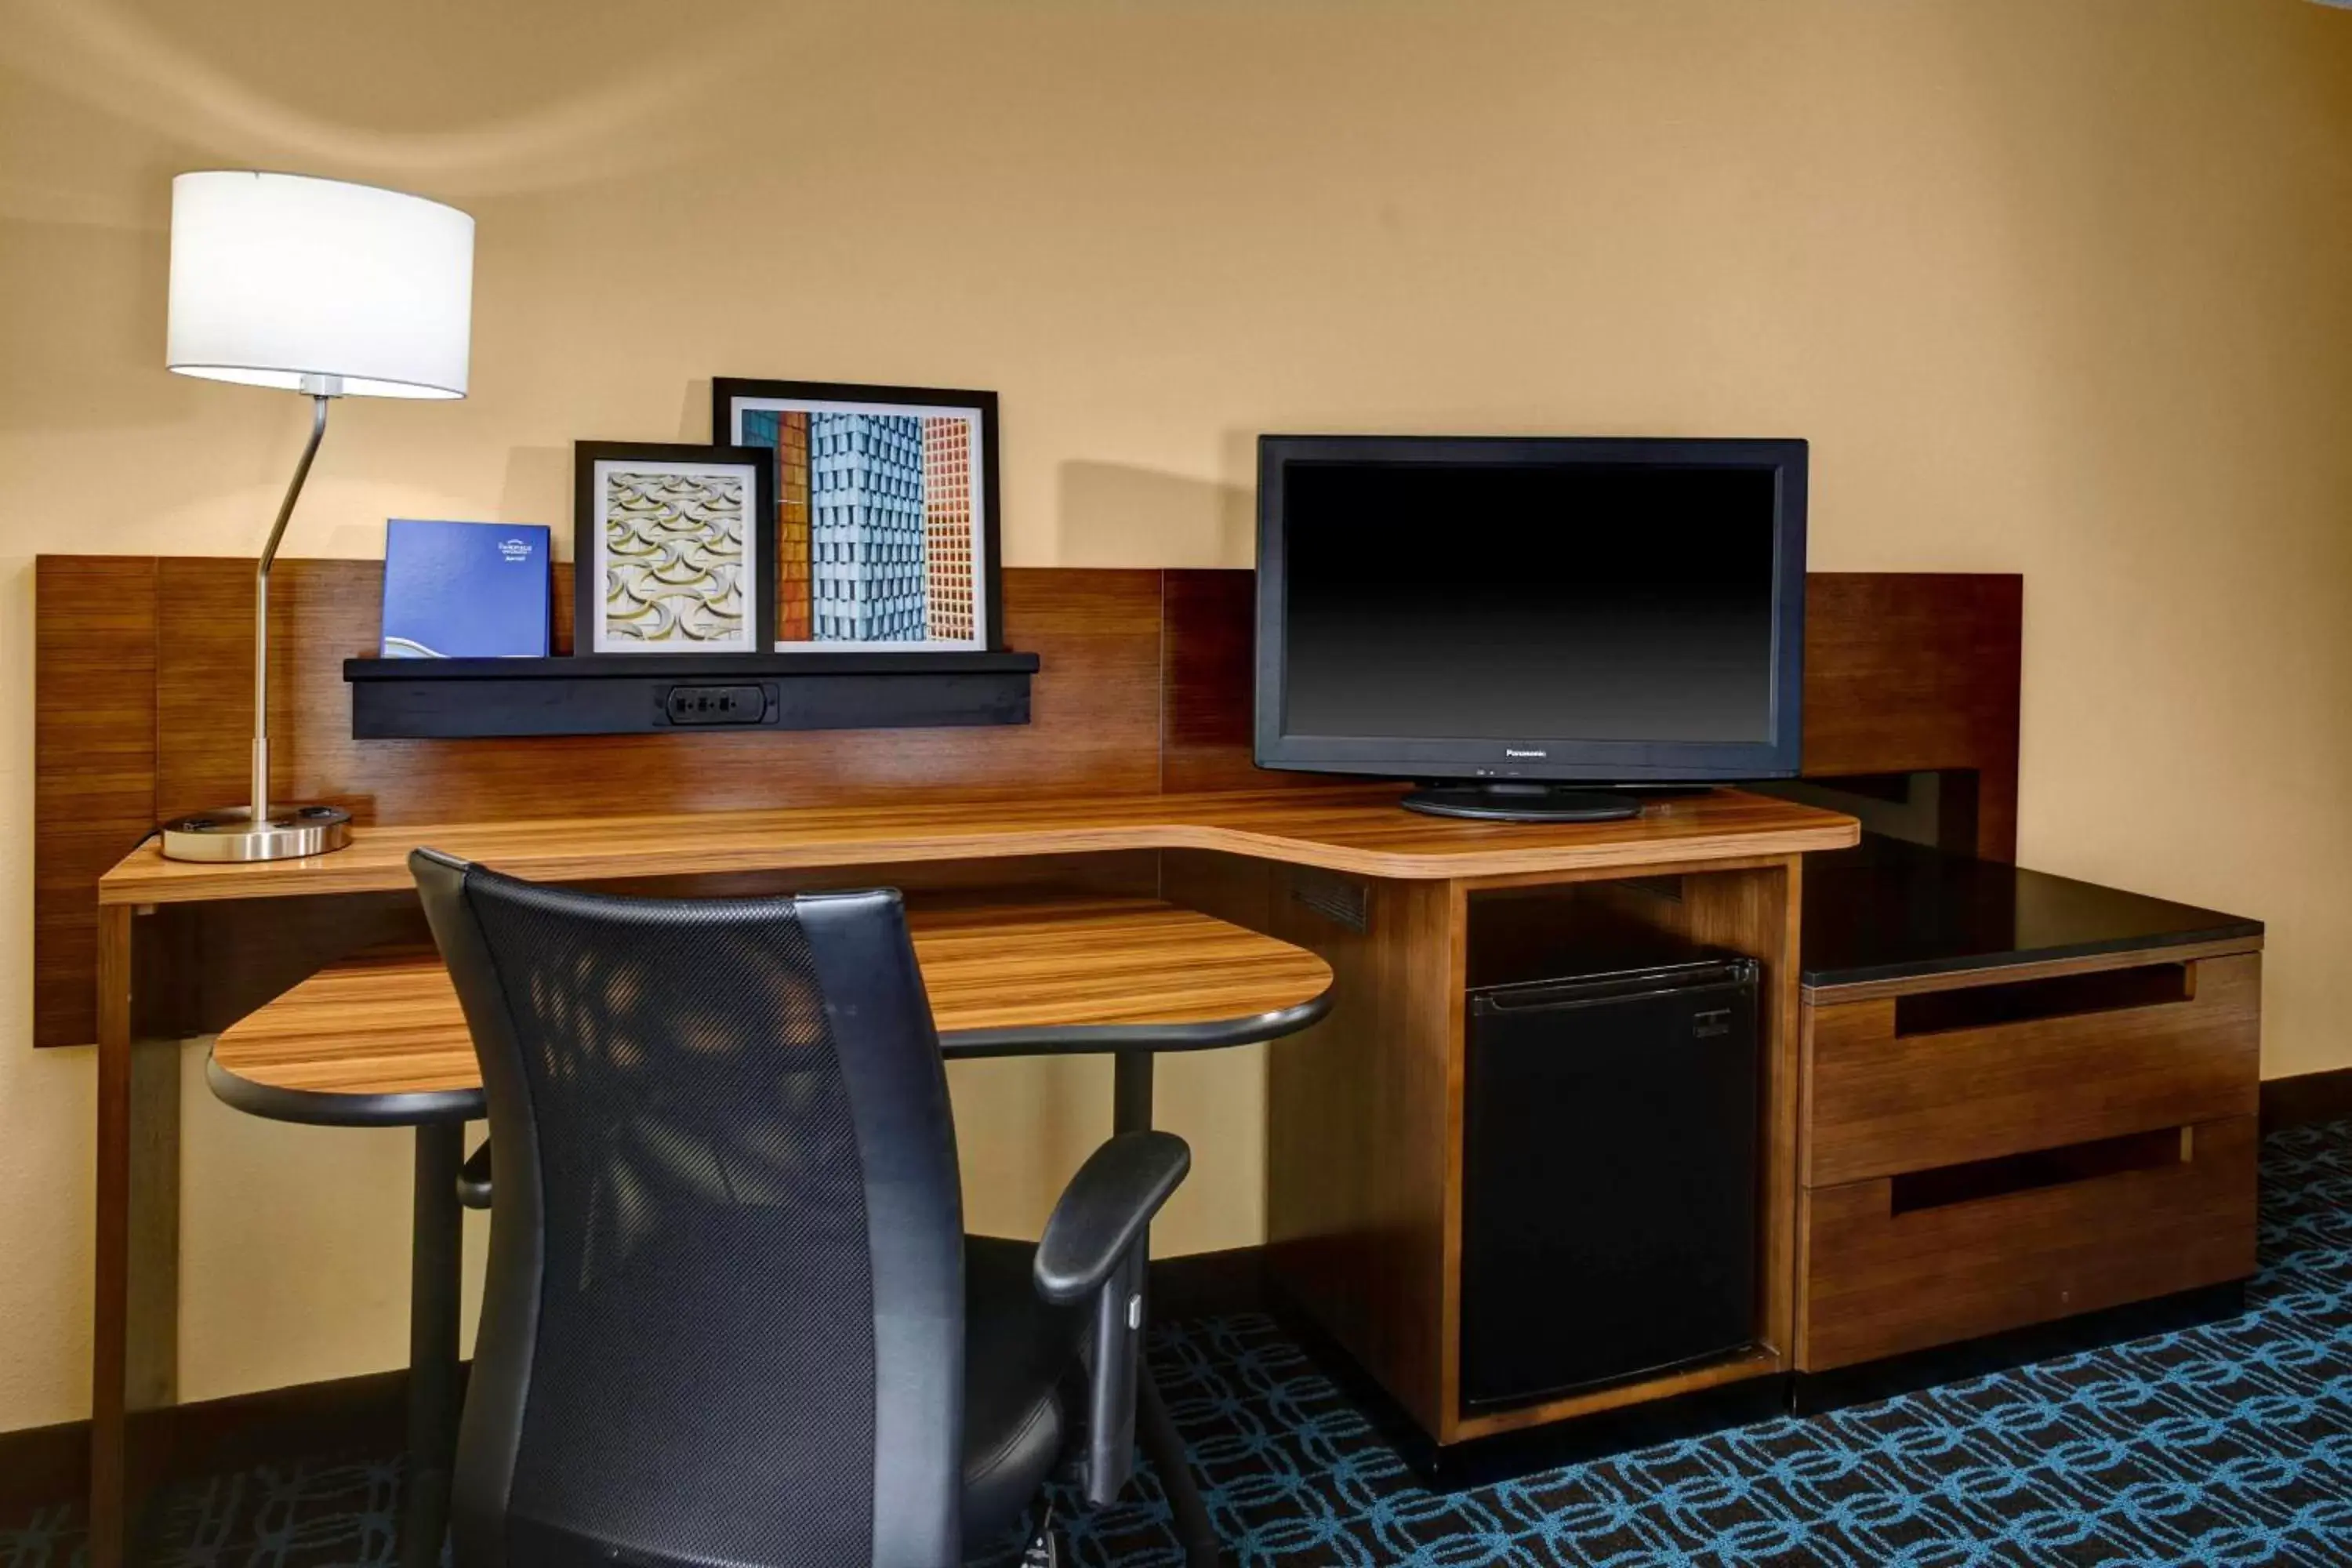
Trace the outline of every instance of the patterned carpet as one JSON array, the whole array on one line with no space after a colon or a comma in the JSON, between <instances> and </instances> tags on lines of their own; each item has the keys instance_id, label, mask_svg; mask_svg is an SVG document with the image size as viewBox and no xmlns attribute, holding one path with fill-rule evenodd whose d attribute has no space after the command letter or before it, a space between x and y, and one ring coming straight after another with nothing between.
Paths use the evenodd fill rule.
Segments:
<instances>
[{"instance_id":1,"label":"patterned carpet","mask_svg":"<svg viewBox=\"0 0 2352 1568\"><path fill-rule=\"evenodd\" d=\"M1448 1495L1426 1492L1322 1374L1265 1318L1232 1316L1160 1331L1152 1357L1236 1563L1254 1568L1466 1568L1485 1564L1785 1564L1794 1568L1958 1568L1966 1564L2352 1563L2352 1123L2274 1134L2264 1146L2263 1269L2243 1316L1805 1420L1781 1420ZM183 1487L166 1509L153 1561L164 1568L288 1568L394 1563L399 1463L361 1459L271 1467ZM1059 1499L1065 1561L1087 1568L1169 1568L1179 1562L1156 1487L1145 1477L1124 1505L1085 1516ZM79 1560L79 1518L60 1507L0 1531L0 1568L64 1568Z\"/></svg>"}]
</instances>

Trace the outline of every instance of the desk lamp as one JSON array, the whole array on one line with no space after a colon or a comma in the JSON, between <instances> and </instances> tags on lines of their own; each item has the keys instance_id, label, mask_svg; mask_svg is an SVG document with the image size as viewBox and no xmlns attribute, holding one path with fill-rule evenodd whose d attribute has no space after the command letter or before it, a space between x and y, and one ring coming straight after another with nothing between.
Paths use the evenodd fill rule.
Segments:
<instances>
[{"instance_id":1,"label":"desk lamp","mask_svg":"<svg viewBox=\"0 0 2352 1568\"><path fill-rule=\"evenodd\" d=\"M268 588L274 558L322 437L331 399L346 395L440 399L464 397L467 387L474 220L442 204L387 190L310 176L224 171L182 174L173 180L166 367L191 376L304 393L313 401L310 434L259 556L256 579L255 707L249 803L169 821L160 829L166 858L215 861L263 861L324 853L348 843L350 816L337 806L273 805L269 799L268 723Z\"/></svg>"}]
</instances>

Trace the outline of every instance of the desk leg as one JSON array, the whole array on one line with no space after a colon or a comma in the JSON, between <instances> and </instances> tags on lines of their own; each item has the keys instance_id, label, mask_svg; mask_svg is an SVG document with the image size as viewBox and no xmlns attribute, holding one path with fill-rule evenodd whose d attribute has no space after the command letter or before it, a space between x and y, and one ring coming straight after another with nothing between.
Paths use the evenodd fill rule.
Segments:
<instances>
[{"instance_id":1,"label":"desk leg","mask_svg":"<svg viewBox=\"0 0 2352 1568\"><path fill-rule=\"evenodd\" d=\"M142 1415L176 1403L181 1045L175 1040L133 1037L133 914L127 907L108 905L100 910L98 1115L89 1562L91 1568L125 1568L154 1476L154 1464L141 1453L160 1436Z\"/></svg>"},{"instance_id":2,"label":"desk leg","mask_svg":"<svg viewBox=\"0 0 2352 1568\"><path fill-rule=\"evenodd\" d=\"M424 1123L415 1129L407 1436L408 1467L401 1545L401 1568L433 1568L439 1561L447 1526L458 1402L459 1300L462 1278L462 1213L456 1190L463 1158L463 1123Z\"/></svg>"},{"instance_id":3,"label":"desk leg","mask_svg":"<svg viewBox=\"0 0 2352 1568\"><path fill-rule=\"evenodd\" d=\"M1217 1568L1222 1561L1222 1543L1191 1472L1183 1443L1146 1362L1137 1385L1139 1437L1166 1495L1187 1568ZM1154 1058L1149 1051L1121 1051L1115 1057L1114 1133L1150 1130L1153 1117ZM1147 1318L1149 1310L1147 1267L1145 1286Z\"/></svg>"},{"instance_id":4,"label":"desk leg","mask_svg":"<svg viewBox=\"0 0 2352 1568\"><path fill-rule=\"evenodd\" d=\"M1154 1086L1154 1057L1150 1051L1118 1051L1115 1057L1113 1133L1150 1131L1152 1126Z\"/></svg>"}]
</instances>

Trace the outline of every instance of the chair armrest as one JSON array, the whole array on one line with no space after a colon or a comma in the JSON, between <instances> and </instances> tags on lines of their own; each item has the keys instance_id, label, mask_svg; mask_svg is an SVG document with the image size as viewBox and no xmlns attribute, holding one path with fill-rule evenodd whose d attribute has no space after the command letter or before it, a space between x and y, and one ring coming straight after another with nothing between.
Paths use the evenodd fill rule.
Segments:
<instances>
[{"instance_id":1,"label":"chair armrest","mask_svg":"<svg viewBox=\"0 0 2352 1568\"><path fill-rule=\"evenodd\" d=\"M1034 1282L1042 1300L1059 1306L1092 1299L1084 1492L1089 1503L1099 1508L1112 1501L1131 1477L1148 1235L1150 1221L1189 1172L1190 1150L1181 1139L1162 1131L1119 1133L1099 1147L1069 1182L1048 1221L1035 1254Z\"/></svg>"},{"instance_id":2,"label":"chair armrest","mask_svg":"<svg viewBox=\"0 0 2352 1568\"><path fill-rule=\"evenodd\" d=\"M1068 1183L1048 1221L1035 1254L1034 1279L1041 1299L1056 1305L1073 1304L1093 1295L1109 1281L1129 1252L1145 1234L1153 1217L1188 1173L1191 1155L1186 1142L1171 1132L1154 1131L1120 1133L1100 1146Z\"/></svg>"},{"instance_id":3,"label":"chair armrest","mask_svg":"<svg viewBox=\"0 0 2352 1568\"><path fill-rule=\"evenodd\" d=\"M457 1194L461 1205L469 1208L486 1210L492 1206L492 1173L491 1145L487 1139L463 1164L457 1181Z\"/></svg>"}]
</instances>

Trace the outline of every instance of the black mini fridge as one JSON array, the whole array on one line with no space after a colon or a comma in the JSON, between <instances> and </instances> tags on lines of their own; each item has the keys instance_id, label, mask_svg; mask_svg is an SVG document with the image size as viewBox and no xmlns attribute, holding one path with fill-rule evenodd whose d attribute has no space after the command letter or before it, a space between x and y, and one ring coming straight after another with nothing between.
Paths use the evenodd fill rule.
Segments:
<instances>
[{"instance_id":1,"label":"black mini fridge","mask_svg":"<svg viewBox=\"0 0 2352 1568\"><path fill-rule=\"evenodd\" d=\"M1474 922L1468 1010L1459 1388L1465 1412L1500 1408L1724 1355L1753 1344L1758 1332L1758 1237L1760 1061L1756 961L1643 934L1601 938L1535 923L1537 910L1504 909Z\"/></svg>"}]
</instances>

